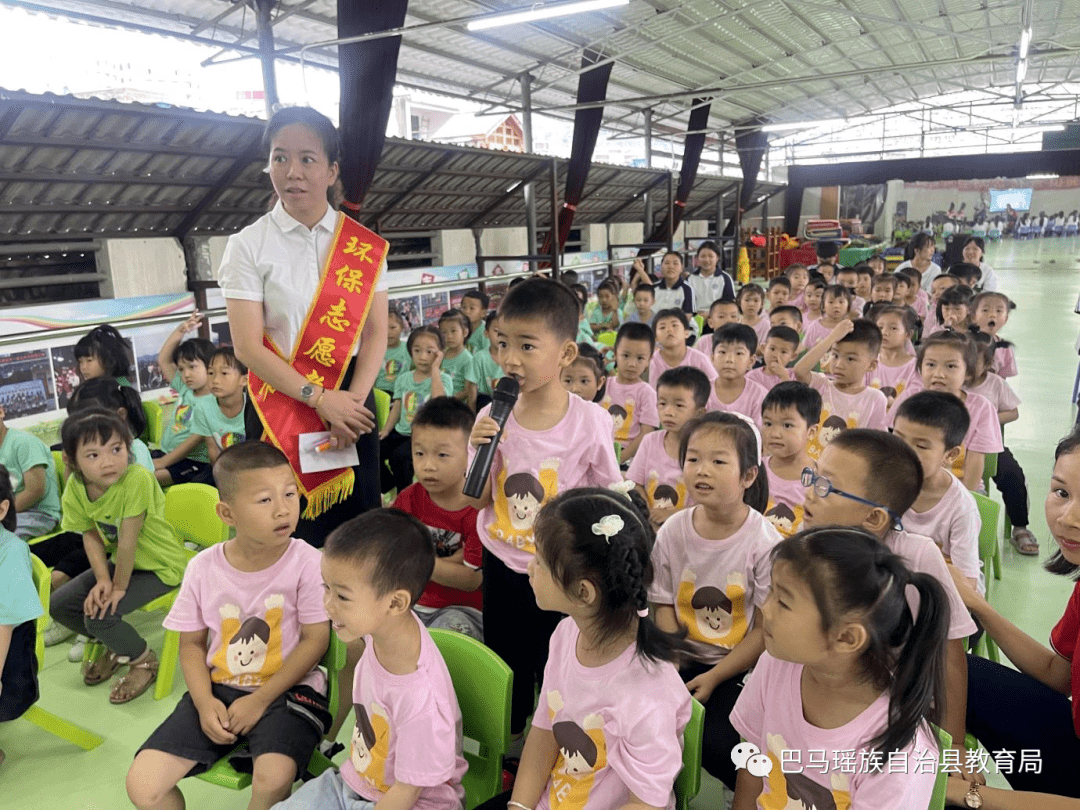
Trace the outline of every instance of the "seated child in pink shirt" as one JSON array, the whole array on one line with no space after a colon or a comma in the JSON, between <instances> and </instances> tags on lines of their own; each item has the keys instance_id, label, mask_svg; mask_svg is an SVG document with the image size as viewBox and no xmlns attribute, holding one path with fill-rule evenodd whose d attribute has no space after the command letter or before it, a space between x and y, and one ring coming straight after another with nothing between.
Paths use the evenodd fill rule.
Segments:
<instances>
[{"instance_id":1,"label":"seated child in pink shirt","mask_svg":"<svg viewBox=\"0 0 1080 810\"><path fill-rule=\"evenodd\" d=\"M753 364L758 342L757 336L753 329L743 324L729 324L712 334L713 349L712 361L717 373L705 410L741 413L760 425L760 407L767 390L764 386L747 379L747 374Z\"/></svg>"},{"instance_id":2,"label":"seated child in pink shirt","mask_svg":"<svg viewBox=\"0 0 1080 810\"><path fill-rule=\"evenodd\" d=\"M995 342L994 360L991 369L1003 378L1015 377L1018 373L1013 344L998 338L998 332L1007 324L1011 309L1015 308L1015 303L1002 293L994 292L982 292L975 296L971 303L972 323L982 331L991 335Z\"/></svg>"},{"instance_id":3,"label":"seated child in pink shirt","mask_svg":"<svg viewBox=\"0 0 1080 810\"><path fill-rule=\"evenodd\" d=\"M696 368L706 374L710 382L716 378L716 372L711 363L708 355L698 351L691 350L686 341L691 332L687 315L682 310L673 308L660 311L654 319L653 326L657 347L649 366L649 384L656 388L657 382L665 371L683 366Z\"/></svg>"},{"instance_id":4,"label":"seated child in pink shirt","mask_svg":"<svg viewBox=\"0 0 1080 810\"><path fill-rule=\"evenodd\" d=\"M882 392L866 386L867 373L876 368L881 342L881 331L872 322L862 319L851 321L846 319L839 322L829 335L804 355L793 368L798 381L809 384L821 393L823 406L818 434L812 440L807 450L813 458L819 457L822 449L838 434L848 429L865 428L884 430L888 424L886 416L887 400ZM831 351L830 376L812 371L813 367Z\"/></svg>"},{"instance_id":5,"label":"seated child in pink shirt","mask_svg":"<svg viewBox=\"0 0 1080 810\"><path fill-rule=\"evenodd\" d=\"M738 306L733 298L722 298L713 301L709 309L701 335L697 340L692 348L698 351L708 358L711 366L711 353L712 347L711 334L727 323L739 323L741 317Z\"/></svg>"},{"instance_id":6,"label":"seated child in pink shirt","mask_svg":"<svg viewBox=\"0 0 1080 810\"><path fill-rule=\"evenodd\" d=\"M760 286L754 283L742 285L736 296L736 301L739 307L741 316L740 322L754 329L759 338L759 342L763 341L770 325L768 318L764 315L765 293Z\"/></svg>"},{"instance_id":7,"label":"seated child in pink shirt","mask_svg":"<svg viewBox=\"0 0 1080 810\"><path fill-rule=\"evenodd\" d=\"M791 296L792 285L789 279L785 276L776 276L769 280L766 292L766 296L768 303L768 308L770 312L774 309L787 304Z\"/></svg>"},{"instance_id":8,"label":"seated child in pink shirt","mask_svg":"<svg viewBox=\"0 0 1080 810\"><path fill-rule=\"evenodd\" d=\"M393 509L376 509L345 522L330 534L324 546L321 567L325 604L336 636L348 645L363 639L364 650L355 669L352 696L355 718L349 755L338 770L331 768L302 786L291 798L276 807L280 810L351 810L381 806L420 810L463 810L465 798L461 780L468 767L462 755L462 717L447 666L426 627L411 609L430 581L436 561L435 546L430 532L417 518Z\"/></svg>"},{"instance_id":9,"label":"seated child in pink shirt","mask_svg":"<svg viewBox=\"0 0 1080 810\"><path fill-rule=\"evenodd\" d=\"M598 350L589 343L579 342L577 356L562 372L560 376L561 383L568 392L588 402L599 402L607 381L603 359Z\"/></svg>"},{"instance_id":10,"label":"seated child in pink shirt","mask_svg":"<svg viewBox=\"0 0 1080 810\"><path fill-rule=\"evenodd\" d=\"M915 327L914 316L909 308L886 306L872 318L882 333L882 342L877 365L868 375L868 385L885 393L889 407L901 393L913 386L919 391L923 384L916 366L916 356L909 350Z\"/></svg>"},{"instance_id":11,"label":"seated child in pink shirt","mask_svg":"<svg viewBox=\"0 0 1080 810\"><path fill-rule=\"evenodd\" d=\"M945 591L948 601L948 637L943 662L919 658L917 664L921 667L943 665L945 669L945 702L936 701L942 712L941 727L951 734L962 768L965 761L965 712L967 688L965 641L977 628L965 607L940 550L930 538L905 531L900 519L914 504L922 488L922 469L917 455L901 438L883 431L859 429L843 432L825 448L814 469L808 470L804 508L804 530L832 526L847 526L862 529L877 537L891 552L900 556L911 571L932 575Z\"/></svg>"},{"instance_id":12,"label":"seated child in pink shirt","mask_svg":"<svg viewBox=\"0 0 1080 810\"><path fill-rule=\"evenodd\" d=\"M851 312L853 317L860 317L865 306L866 302L865 298L857 294L858 276L857 270L853 267L840 268L836 273L835 282L846 288L851 294L850 314Z\"/></svg>"},{"instance_id":13,"label":"seated child in pink shirt","mask_svg":"<svg viewBox=\"0 0 1080 810\"><path fill-rule=\"evenodd\" d=\"M804 332L803 345L808 350L812 349L825 339L834 328L842 321L849 318L849 313L852 306L852 296L849 290L841 285L835 284L825 288L821 301L822 315L812 322L808 321Z\"/></svg>"},{"instance_id":14,"label":"seated child in pink shirt","mask_svg":"<svg viewBox=\"0 0 1080 810\"><path fill-rule=\"evenodd\" d=\"M897 282L896 276L890 273L886 273L874 277L871 288L870 303L877 303L882 302L889 303L894 303L896 294Z\"/></svg>"},{"instance_id":15,"label":"seated child in pink shirt","mask_svg":"<svg viewBox=\"0 0 1080 810\"><path fill-rule=\"evenodd\" d=\"M822 402L820 393L807 385L797 382L783 382L774 387L765 398L762 405L762 435L765 458L764 465L769 485L769 501L764 515L785 538L801 530L805 489L802 484L802 471L814 463L807 451L807 447L818 431Z\"/></svg>"},{"instance_id":16,"label":"seated child in pink shirt","mask_svg":"<svg viewBox=\"0 0 1080 810\"><path fill-rule=\"evenodd\" d=\"M649 556L653 538L639 497L636 504L616 493L598 488L581 488L562 493L543 508L536 522L537 555L531 570L531 589L541 609L566 615L553 633L539 699L512 791L495 797L481 806L487 810L511 808L570 808L673 807L673 784L682 767L682 734L691 714L692 702L675 666L688 645L676 635L661 631L649 616L647 594L654 572Z\"/></svg>"},{"instance_id":17,"label":"seated child in pink shirt","mask_svg":"<svg viewBox=\"0 0 1080 810\"><path fill-rule=\"evenodd\" d=\"M221 500L217 510L223 521L236 529L234 538L197 554L188 564L175 602L163 625L180 633L180 658L188 690L175 709L140 748L127 775L127 793L139 810L160 807L163 796L182 807L184 803L177 784L181 778L202 773L246 739L254 767L250 808L268 808L287 798L298 775L304 772L313 751L330 726L325 677L317 666L329 643L329 629L319 574L321 552L291 535L299 518L300 495L287 457L267 442L240 442L220 452L213 469Z\"/></svg>"},{"instance_id":18,"label":"seated child in pink shirt","mask_svg":"<svg viewBox=\"0 0 1080 810\"><path fill-rule=\"evenodd\" d=\"M750 370L746 375L747 381L761 385L767 392L779 383L794 380L794 371L787 366L796 358L800 341L798 332L786 326L772 326L768 334L763 351L764 365Z\"/></svg>"},{"instance_id":19,"label":"seated child in pink shirt","mask_svg":"<svg viewBox=\"0 0 1080 810\"><path fill-rule=\"evenodd\" d=\"M641 378L647 370L655 345L653 332L646 323L624 323L619 329L615 340L616 375L608 378L600 403L612 416L615 427L615 440L621 445L621 461L624 466L633 458L644 438L659 427L656 390Z\"/></svg>"},{"instance_id":20,"label":"seated child in pink shirt","mask_svg":"<svg viewBox=\"0 0 1080 810\"><path fill-rule=\"evenodd\" d=\"M658 627L672 634L684 629L692 650L680 671L691 693L705 706L703 768L734 789L736 773L729 753L740 740L729 719L746 671L754 665L765 646L757 613L769 592L770 551L782 538L762 515L768 500L768 483L761 465L761 444L753 424L736 414L713 412L694 420L683 429L680 444L684 475L697 504L671 517L660 530L651 557L657 574L649 593Z\"/></svg>"},{"instance_id":21,"label":"seated child in pink shirt","mask_svg":"<svg viewBox=\"0 0 1080 810\"><path fill-rule=\"evenodd\" d=\"M611 417L600 405L569 394L560 383L560 374L577 356L578 305L574 293L559 282L534 277L512 287L499 304L499 358L506 375L518 381L521 390L495 453L486 490L478 502L477 532L487 552L483 561L484 641L514 672L510 731L520 736L535 705L535 686L543 673L550 638L560 616L539 609L529 589L528 569L535 556L533 525L540 507L563 490L583 486L606 486L623 481L614 450L614 430ZM487 409L480 410L470 440L470 456L501 430Z\"/></svg>"},{"instance_id":22,"label":"seated child in pink shirt","mask_svg":"<svg viewBox=\"0 0 1080 810\"><path fill-rule=\"evenodd\" d=\"M804 305L804 291L810 279L808 270L804 264L798 263L794 263L785 268L784 274L789 280L791 284L791 293L789 297L788 304L796 307L801 310Z\"/></svg>"},{"instance_id":23,"label":"seated child in pink shirt","mask_svg":"<svg viewBox=\"0 0 1080 810\"><path fill-rule=\"evenodd\" d=\"M943 700L940 662L943 657L948 604L939 584L928 574L912 572L900 557L886 551L873 535L857 530L826 528L799 534L778 544L773 554L771 593L762 608L766 647L730 715L734 728L770 761L766 776L755 776L745 768L739 771L733 807L870 808L877 810L907 810L929 806L938 770L938 744L931 722L938 722ZM914 612L906 603L906 589L919 592L919 603ZM931 767L918 766L928 756Z\"/></svg>"},{"instance_id":24,"label":"seated child in pink shirt","mask_svg":"<svg viewBox=\"0 0 1080 810\"><path fill-rule=\"evenodd\" d=\"M789 304L777 307L775 310L770 311L769 315L770 329L779 326L784 326L791 329L801 336L803 320L802 312L796 307Z\"/></svg>"},{"instance_id":25,"label":"seated child in pink shirt","mask_svg":"<svg viewBox=\"0 0 1080 810\"><path fill-rule=\"evenodd\" d=\"M654 527L660 527L669 516L693 503L683 478L682 467L679 461L679 434L684 425L695 417L704 413L711 389L708 379L696 368L682 367L666 371L661 375L657 389L658 410L661 430L651 433L644 438L626 474L626 480L634 482L636 490L645 498Z\"/></svg>"},{"instance_id":26,"label":"seated child in pink shirt","mask_svg":"<svg viewBox=\"0 0 1080 810\"><path fill-rule=\"evenodd\" d=\"M964 404L951 394L933 391L923 391L905 400L897 410L893 433L905 441L918 455L923 474L923 485L914 504L902 517L907 530L932 538L947 559L984 594L985 586L980 565L978 545L981 521L977 505L973 496L949 470L969 427L970 418Z\"/></svg>"},{"instance_id":27,"label":"seated child in pink shirt","mask_svg":"<svg viewBox=\"0 0 1080 810\"><path fill-rule=\"evenodd\" d=\"M800 308L803 313L803 324L807 327L814 321L820 318L823 313L823 300L824 292L830 285L822 278L813 278L808 283L803 293L803 300Z\"/></svg>"},{"instance_id":28,"label":"seated child in pink shirt","mask_svg":"<svg viewBox=\"0 0 1080 810\"><path fill-rule=\"evenodd\" d=\"M428 628L449 629L483 641L482 602L482 547L476 529L477 510L462 491L467 468L468 441L474 422L473 413L465 403L444 396L430 399L420 408L413 420L412 445L413 466L418 480L398 495L392 506L416 517L428 527L435 541L436 561L431 579L413 609Z\"/></svg>"}]
</instances>

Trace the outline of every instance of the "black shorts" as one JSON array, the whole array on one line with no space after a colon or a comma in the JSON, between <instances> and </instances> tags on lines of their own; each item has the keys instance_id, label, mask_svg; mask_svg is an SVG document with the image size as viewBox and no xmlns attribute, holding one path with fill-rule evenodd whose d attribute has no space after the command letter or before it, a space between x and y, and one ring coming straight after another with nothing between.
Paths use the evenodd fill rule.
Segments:
<instances>
[{"instance_id":1,"label":"black shorts","mask_svg":"<svg viewBox=\"0 0 1080 810\"><path fill-rule=\"evenodd\" d=\"M280 696L268 707L256 725L235 743L217 744L210 740L202 730L198 712L189 693L185 693L172 713L152 734L139 750L147 749L162 751L197 763L186 776L194 776L204 772L218 760L234 751L240 743L247 742L247 750L240 756L229 761L238 770L251 772L251 760L264 754L273 753L289 756L297 764L297 775L303 774L314 751L328 726L319 727L330 715L316 719L308 709L315 703L327 707L326 698L305 685L299 685ZM234 701L252 693L219 684L212 684L212 694L227 707Z\"/></svg>"},{"instance_id":2,"label":"black shorts","mask_svg":"<svg viewBox=\"0 0 1080 810\"><path fill-rule=\"evenodd\" d=\"M0 676L0 721L4 722L13 720L19 717L36 702L39 696L37 676L37 662L35 650L37 620L33 619L22 623L14 627L7 657Z\"/></svg>"},{"instance_id":3,"label":"black shorts","mask_svg":"<svg viewBox=\"0 0 1080 810\"><path fill-rule=\"evenodd\" d=\"M185 483L200 483L213 484L211 464L186 457L165 468L169 473L174 484ZM150 455L155 459L164 457L165 453L160 450L153 450Z\"/></svg>"},{"instance_id":4,"label":"black shorts","mask_svg":"<svg viewBox=\"0 0 1080 810\"><path fill-rule=\"evenodd\" d=\"M30 546L31 552L44 562L46 566L66 575L72 579L91 568L84 547L82 534L63 532L62 533L36 543Z\"/></svg>"}]
</instances>

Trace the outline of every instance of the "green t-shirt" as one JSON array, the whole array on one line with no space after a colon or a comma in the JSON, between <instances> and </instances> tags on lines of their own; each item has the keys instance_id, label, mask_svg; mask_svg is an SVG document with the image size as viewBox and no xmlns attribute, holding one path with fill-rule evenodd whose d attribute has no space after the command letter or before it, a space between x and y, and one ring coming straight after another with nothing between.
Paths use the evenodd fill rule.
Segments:
<instances>
[{"instance_id":1,"label":"green t-shirt","mask_svg":"<svg viewBox=\"0 0 1080 810\"><path fill-rule=\"evenodd\" d=\"M165 519L165 497L152 472L137 464L130 464L122 477L95 501L90 501L84 484L78 475L71 475L64 491L62 529L81 534L95 528L105 544L107 554L111 557L116 550L121 522L127 518L144 516L135 551L134 570L152 571L167 585L179 585L186 563L187 557L171 526Z\"/></svg>"},{"instance_id":2,"label":"green t-shirt","mask_svg":"<svg viewBox=\"0 0 1080 810\"><path fill-rule=\"evenodd\" d=\"M25 487L24 477L26 472L37 466L44 466L45 478L45 491L38 503L31 508L48 515L59 522L61 511L61 505L54 458L48 447L38 438L27 432L9 427L0 446L0 463L8 470L14 495L21 493Z\"/></svg>"},{"instance_id":3,"label":"green t-shirt","mask_svg":"<svg viewBox=\"0 0 1080 810\"><path fill-rule=\"evenodd\" d=\"M478 393L491 396L493 392L492 381L498 381L505 374L488 349L474 354L473 359L473 373L477 380L477 387Z\"/></svg>"},{"instance_id":4,"label":"green t-shirt","mask_svg":"<svg viewBox=\"0 0 1080 810\"><path fill-rule=\"evenodd\" d=\"M431 377L429 376L419 383L415 382L415 372L410 372L399 375L396 381L393 396L393 400L401 400L401 410L399 419L395 426L395 430L402 435L411 435L411 425L417 411L432 396L431 389ZM440 376L447 395L451 395L453 383L450 374L443 370Z\"/></svg>"},{"instance_id":5,"label":"green t-shirt","mask_svg":"<svg viewBox=\"0 0 1080 810\"><path fill-rule=\"evenodd\" d=\"M583 342L593 344L594 338L588 319L580 320L576 342L580 343Z\"/></svg>"},{"instance_id":6,"label":"green t-shirt","mask_svg":"<svg viewBox=\"0 0 1080 810\"><path fill-rule=\"evenodd\" d=\"M213 438L220 451L246 440L245 407L241 408L236 416L228 419L222 412L214 395L196 398L191 424L191 434L200 436Z\"/></svg>"},{"instance_id":7,"label":"green t-shirt","mask_svg":"<svg viewBox=\"0 0 1080 810\"><path fill-rule=\"evenodd\" d=\"M605 331L617 331L620 321L618 309L609 314L605 314L598 305L588 316L588 323L593 326L598 326L607 323L609 324Z\"/></svg>"},{"instance_id":8,"label":"green t-shirt","mask_svg":"<svg viewBox=\"0 0 1080 810\"><path fill-rule=\"evenodd\" d=\"M490 342L486 334L485 325L483 319L472 331L467 341L467 348L474 356L480 352L488 350L490 346Z\"/></svg>"},{"instance_id":9,"label":"green t-shirt","mask_svg":"<svg viewBox=\"0 0 1080 810\"><path fill-rule=\"evenodd\" d=\"M396 347L388 347L385 353L383 362L375 382L375 388L392 394L395 382L399 374L412 369L412 364L406 342L402 341Z\"/></svg>"},{"instance_id":10,"label":"green t-shirt","mask_svg":"<svg viewBox=\"0 0 1080 810\"><path fill-rule=\"evenodd\" d=\"M131 451L131 455L135 463L153 472L155 470L153 457L147 445L140 439L135 438L132 442Z\"/></svg>"},{"instance_id":11,"label":"green t-shirt","mask_svg":"<svg viewBox=\"0 0 1080 810\"><path fill-rule=\"evenodd\" d=\"M455 358L444 357L441 363L441 370L452 377L453 383L453 391L448 390L446 394L453 396L464 392L466 382L478 383L473 370L473 355L467 349L463 349Z\"/></svg>"},{"instance_id":12,"label":"green t-shirt","mask_svg":"<svg viewBox=\"0 0 1080 810\"><path fill-rule=\"evenodd\" d=\"M191 424L196 400L202 398L197 396L182 380L181 374L177 371L170 383L171 387L179 394L174 410L171 424L165 426L161 440L161 449L166 453L170 453L191 436ZM209 461L204 442L200 442L190 454L190 458L203 462ZM211 395L205 393L203 397Z\"/></svg>"}]
</instances>

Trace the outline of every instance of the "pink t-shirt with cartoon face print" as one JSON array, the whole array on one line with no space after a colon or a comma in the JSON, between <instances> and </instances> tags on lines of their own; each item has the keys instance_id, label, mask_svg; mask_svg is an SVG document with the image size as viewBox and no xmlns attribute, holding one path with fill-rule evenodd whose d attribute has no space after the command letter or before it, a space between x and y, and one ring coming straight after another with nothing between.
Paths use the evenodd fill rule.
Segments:
<instances>
[{"instance_id":1,"label":"pink t-shirt with cartoon face print","mask_svg":"<svg viewBox=\"0 0 1080 810\"><path fill-rule=\"evenodd\" d=\"M852 394L840 391L826 375L813 372L810 385L822 395L822 407L818 435L809 443L807 451L816 460L824 448L838 433L848 429L861 428L884 430L888 427L886 397L881 391L867 387L858 393Z\"/></svg>"},{"instance_id":2,"label":"pink t-shirt with cartoon face print","mask_svg":"<svg viewBox=\"0 0 1080 810\"><path fill-rule=\"evenodd\" d=\"M916 367L916 358L912 357L909 361L899 366L887 366L879 361L876 367L867 374L867 386L882 391L890 404L899 396L909 389L916 391L922 390L923 384L921 376Z\"/></svg>"},{"instance_id":3,"label":"pink t-shirt with cartoon face print","mask_svg":"<svg viewBox=\"0 0 1080 810\"><path fill-rule=\"evenodd\" d=\"M626 385L619 383L613 375L607 380L604 397L599 404L611 414L615 427L615 440L625 444L637 438L642 425L657 428L660 424L657 406L657 396L656 389L642 381Z\"/></svg>"},{"instance_id":4,"label":"pink t-shirt with cartoon face print","mask_svg":"<svg viewBox=\"0 0 1080 810\"><path fill-rule=\"evenodd\" d=\"M564 618L552 635L538 704L532 726L553 732L559 752L537 810L578 810L585 807L618 808L630 801L631 793L648 806L674 808L673 785L682 765L682 735L691 713L690 696L673 663L644 661L636 653L636 644L631 644L618 658L600 667L586 667L579 662L576 650L580 631L572 618Z\"/></svg>"},{"instance_id":5,"label":"pink t-shirt with cartoon face print","mask_svg":"<svg viewBox=\"0 0 1080 810\"><path fill-rule=\"evenodd\" d=\"M769 490L769 500L764 516L783 537L789 537L801 530L806 490L799 479L791 480L780 478L771 468L769 459L765 459L765 466Z\"/></svg>"},{"instance_id":6,"label":"pink t-shirt with cartoon face print","mask_svg":"<svg viewBox=\"0 0 1080 810\"><path fill-rule=\"evenodd\" d=\"M682 508L691 505L693 501L685 485L682 470L677 459L672 458L667 452L664 446L664 441L667 431L662 429L648 434L643 438L626 474L626 480L632 481L645 489L647 502L650 508Z\"/></svg>"},{"instance_id":7,"label":"pink t-shirt with cartoon face print","mask_svg":"<svg viewBox=\"0 0 1080 810\"><path fill-rule=\"evenodd\" d=\"M206 663L213 682L248 691L257 689L279 670L300 640L301 625L326 622L320 566L321 552L300 539L292 538L282 556L269 568L254 572L241 571L230 564L225 554L226 544L218 544L199 553L188 563L178 595L162 625L167 629L180 632L209 631ZM317 666L299 681L325 694L325 677Z\"/></svg>"},{"instance_id":8,"label":"pink t-shirt with cartoon face print","mask_svg":"<svg viewBox=\"0 0 1080 810\"><path fill-rule=\"evenodd\" d=\"M484 546L514 572L524 574L535 552L533 524L541 506L560 492L577 487L593 486L606 487L623 480L614 451L614 431L611 415L599 405L568 394L569 404L566 414L554 427L542 431L526 430L510 414L491 467L492 503L480 511L477 520L478 535ZM479 411L478 418L490 414L490 405ZM470 446L469 455L470 464L476 450Z\"/></svg>"}]
</instances>

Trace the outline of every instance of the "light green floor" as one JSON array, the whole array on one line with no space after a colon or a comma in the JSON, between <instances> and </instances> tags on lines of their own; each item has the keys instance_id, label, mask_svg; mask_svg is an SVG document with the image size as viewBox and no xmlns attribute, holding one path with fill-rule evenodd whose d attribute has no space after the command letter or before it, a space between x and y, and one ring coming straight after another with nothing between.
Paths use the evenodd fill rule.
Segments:
<instances>
[{"instance_id":1,"label":"light green floor","mask_svg":"<svg viewBox=\"0 0 1080 810\"><path fill-rule=\"evenodd\" d=\"M1041 542L1043 559L1050 549L1042 506L1047 492L1054 444L1072 425L1075 413L1069 402L1078 359L1073 347L1080 325L1073 309L1080 286L1080 241L1056 239L1022 243L1008 242L989 247L987 260L997 269L1002 287L1018 304L1003 335L1016 343L1020 376L1012 381L1023 401L1020 420L1008 427L1006 440L1027 474L1032 504L1031 527ZM43 707L105 736L105 743L92 752L83 752L22 721L0 725L0 747L7 752L7 761L0 769L0 806L6 810L118 810L129 806L124 790L124 775L135 749L167 715L183 690L179 681L173 698L157 702L148 694L122 708L108 704L108 686L83 687L77 665L66 662L67 644L46 650L46 665L41 674ZM1003 555L1004 577L991 594L995 604L1035 638L1044 640L1066 605L1071 582L1045 573L1035 559L1019 557L1007 544ZM237 794L189 779L182 784L189 807L204 810L237 810L246 807L246 794ZM719 784L706 775L702 792L692 806L700 810L714 810L721 805ZM132 621L158 650L162 640L159 617L137 614Z\"/></svg>"}]
</instances>

